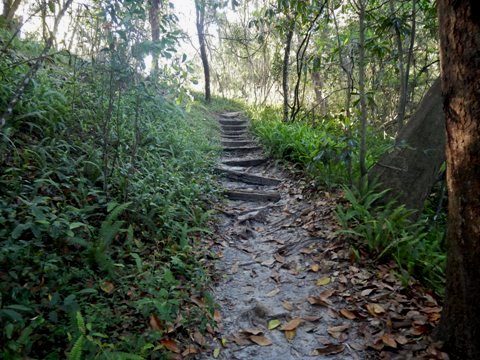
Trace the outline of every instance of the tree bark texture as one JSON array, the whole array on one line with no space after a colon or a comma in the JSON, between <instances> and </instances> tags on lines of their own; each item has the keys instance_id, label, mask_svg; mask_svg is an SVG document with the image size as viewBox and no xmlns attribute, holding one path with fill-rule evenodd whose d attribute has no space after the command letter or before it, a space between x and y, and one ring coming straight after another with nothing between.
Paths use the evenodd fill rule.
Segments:
<instances>
[{"instance_id":1,"label":"tree bark texture","mask_svg":"<svg viewBox=\"0 0 480 360\"><path fill-rule=\"evenodd\" d=\"M3 8L2 17L6 27L7 28L13 31L14 27L14 18L15 14L19 7L21 3L21 0L3 0Z\"/></svg>"},{"instance_id":2,"label":"tree bark texture","mask_svg":"<svg viewBox=\"0 0 480 360\"><path fill-rule=\"evenodd\" d=\"M369 170L369 179L380 183L382 188L391 190L385 197L383 201L387 202L394 199L410 209L417 210L417 217L423 209L425 199L429 195L434 184L438 178L440 168L445 160L444 150L445 146L445 123L442 105L440 79L437 79L426 94L410 121L402 129L397 137L397 146L390 152L385 153L376 164Z\"/></svg>"},{"instance_id":3,"label":"tree bark texture","mask_svg":"<svg viewBox=\"0 0 480 360\"><path fill-rule=\"evenodd\" d=\"M292 40L294 32L294 25L293 20L286 35L285 49L284 52L282 79L283 99L283 121L287 122L289 118L289 82L288 84L289 78L289 60L291 45Z\"/></svg>"},{"instance_id":4,"label":"tree bark texture","mask_svg":"<svg viewBox=\"0 0 480 360\"><path fill-rule=\"evenodd\" d=\"M359 7L359 79L360 112L360 120L361 124L360 129L360 140L359 155L360 175L363 182L363 179L367 173L366 162L366 142L367 120L367 110L365 84L365 37L366 27L365 29L366 4L365 0L358 1Z\"/></svg>"},{"instance_id":5,"label":"tree bark texture","mask_svg":"<svg viewBox=\"0 0 480 360\"><path fill-rule=\"evenodd\" d=\"M442 88L446 121L447 143L446 153L447 163L448 207L448 233L447 280L445 304L438 334L443 341L452 358L466 360L480 359L480 173L480 17L480 2L476 0L438 0Z\"/></svg>"},{"instance_id":6,"label":"tree bark texture","mask_svg":"<svg viewBox=\"0 0 480 360\"><path fill-rule=\"evenodd\" d=\"M196 23L198 38L199 39L200 53L201 58L203 67L205 84L205 100L210 103L211 100L210 77L210 71L208 58L207 54L205 32L205 21L206 5L205 0L195 0L196 10Z\"/></svg>"},{"instance_id":7,"label":"tree bark texture","mask_svg":"<svg viewBox=\"0 0 480 360\"><path fill-rule=\"evenodd\" d=\"M159 41L160 37L159 15L160 9L160 0L149 0L149 24L150 22L152 41L155 43ZM159 66L158 53L155 51L153 54L153 73L158 73Z\"/></svg>"}]
</instances>

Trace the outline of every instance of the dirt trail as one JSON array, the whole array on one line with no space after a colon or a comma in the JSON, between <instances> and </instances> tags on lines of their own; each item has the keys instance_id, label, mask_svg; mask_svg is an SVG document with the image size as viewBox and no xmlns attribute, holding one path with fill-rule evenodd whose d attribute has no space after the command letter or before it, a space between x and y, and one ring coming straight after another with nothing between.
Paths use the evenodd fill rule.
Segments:
<instances>
[{"instance_id":1,"label":"dirt trail","mask_svg":"<svg viewBox=\"0 0 480 360\"><path fill-rule=\"evenodd\" d=\"M327 358L354 359L357 352L349 344L341 345L329 335L328 329L337 336L354 333L348 320L340 319L326 307L311 305L307 299L318 297L322 292L326 303L330 301L329 295L334 287L333 283L316 286L316 282L324 278L321 282L327 282L332 269L327 256L318 264L312 260L317 253L315 249L322 249L327 243L322 236L312 236L312 232L307 229L314 224L302 224L302 217L308 216L314 205L318 212L328 201L322 200L315 204L305 202L298 187L271 161L266 158L247 130L247 121L240 113L227 113L220 117L223 135L224 155L218 170L224 174L223 186L226 190L225 194L228 199L223 205L223 213L219 220L219 232L223 238L223 255L218 270L223 276L214 293L222 315L222 335L228 342L227 347L222 347L218 359L296 359L311 358L318 351L339 355ZM281 322L275 329L269 330L269 322L271 327ZM316 272L308 270L312 264ZM203 358L214 358L212 353ZM286 326L292 330L282 330Z\"/></svg>"},{"instance_id":2,"label":"dirt trail","mask_svg":"<svg viewBox=\"0 0 480 360\"><path fill-rule=\"evenodd\" d=\"M218 170L222 175L227 200L221 205L218 222L219 252L222 256L216 268L221 277L214 291L215 300L218 304L222 319L212 350L201 355L199 359L312 359L374 359L382 349L382 358L410 358L411 350L399 354L398 348L413 343L410 337L421 335L410 332L413 319L403 315L419 306L410 308L412 300L403 294L401 284L392 276L389 268L378 268L374 271L356 268L351 262L349 245L335 236L334 210L337 199L327 192L319 193L314 200L303 198L301 183L295 182L272 160L267 159L248 131L248 120L240 113L225 113L218 118L222 128L224 152ZM420 305L435 308L434 298L422 296ZM429 344L424 344L419 348L423 349Z\"/></svg>"}]
</instances>

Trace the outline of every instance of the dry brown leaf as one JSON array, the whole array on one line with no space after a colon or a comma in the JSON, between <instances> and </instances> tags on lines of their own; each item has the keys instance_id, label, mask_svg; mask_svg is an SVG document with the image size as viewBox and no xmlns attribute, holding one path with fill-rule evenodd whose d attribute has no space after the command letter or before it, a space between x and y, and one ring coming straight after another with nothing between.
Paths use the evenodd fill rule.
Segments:
<instances>
[{"instance_id":1,"label":"dry brown leaf","mask_svg":"<svg viewBox=\"0 0 480 360\"><path fill-rule=\"evenodd\" d=\"M303 316L303 320L310 322L315 322L321 319L321 317L319 316L313 316L305 315L307 316Z\"/></svg>"},{"instance_id":2,"label":"dry brown leaf","mask_svg":"<svg viewBox=\"0 0 480 360\"><path fill-rule=\"evenodd\" d=\"M267 266L268 267L274 264L275 260L274 258L269 258L271 259L266 260L261 263L261 265Z\"/></svg>"},{"instance_id":3,"label":"dry brown leaf","mask_svg":"<svg viewBox=\"0 0 480 360\"><path fill-rule=\"evenodd\" d=\"M380 315L385 313L385 309L380 305L375 303L370 303L366 305L367 309L371 315L376 316Z\"/></svg>"},{"instance_id":4,"label":"dry brown leaf","mask_svg":"<svg viewBox=\"0 0 480 360\"><path fill-rule=\"evenodd\" d=\"M361 292L361 296L364 297L368 296L376 289L373 289L369 288L371 289L366 289Z\"/></svg>"},{"instance_id":5,"label":"dry brown leaf","mask_svg":"<svg viewBox=\"0 0 480 360\"><path fill-rule=\"evenodd\" d=\"M268 338L263 335L252 335L251 337L250 335L250 340L255 343L261 346L268 346L272 344L272 343Z\"/></svg>"},{"instance_id":6,"label":"dry brown leaf","mask_svg":"<svg viewBox=\"0 0 480 360\"><path fill-rule=\"evenodd\" d=\"M351 327L350 326L349 324L344 324L342 325L329 327L327 330L329 334L334 333L343 332Z\"/></svg>"},{"instance_id":7,"label":"dry brown leaf","mask_svg":"<svg viewBox=\"0 0 480 360\"><path fill-rule=\"evenodd\" d=\"M250 345L251 343L245 336L241 335L234 335L231 337L231 341L235 342L237 345L242 346Z\"/></svg>"},{"instance_id":8,"label":"dry brown leaf","mask_svg":"<svg viewBox=\"0 0 480 360\"><path fill-rule=\"evenodd\" d=\"M273 297L277 295L279 292L280 294L280 289L278 288L275 289L266 294L267 297Z\"/></svg>"},{"instance_id":9,"label":"dry brown leaf","mask_svg":"<svg viewBox=\"0 0 480 360\"><path fill-rule=\"evenodd\" d=\"M278 254L274 254L273 256L277 262L278 261L280 263L284 264L286 261L285 257L282 256Z\"/></svg>"},{"instance_id":10,"label":"dry brown leaf","mask_svg":"<svg viewBox=\"0 0 480 360\"><path fill-rule=\"evenodd\" d=\"M341 315L346 318L350 320L355 320L357 318L355 314L349 310L347 309L341 309L340 312Z\"/></svg>"},{"instance_id":11,"label":"dry brown leaf","mask_svg":"<svg viewBox=\"0 0 480 360\"><path fill-rule=\"evenodd\" d=\"M189 355L196 354L198 353L198 349L193 345L188 345L186 349L182 352L182 356L185 357Z\"/></svg>"},{"instance_id":12,"label":"dry brown leaf","mask_svg":"<svg viewBox=\"0 0 480 360\"><path fill-rule=\"evenodd\" d=\"M281 327L280 330L287 331L295 330L303 321L301 318L295 318L291 320L286 324Z\"/></svg>"},{"instance_id":13,"label":"dry brown leaf","mask_svg":"<svg viewBox=\"0 0 480 360\"><path fill-rule=\"evenodd\" d=\"M283 309L284 307L287 311L291 311L293 310L293 306L290 302L286 301L283 301L282 303Z\"/></svg>"},{"instance_id":14,"label":"dry brown leaf","mask_svg":"<svg viewBox=\"0 0 480 360\"><path fill-rule=\"evenodd\" d=\"M204 336L203 336L198 330L194 332L193 337L194 341L200 345L203 346L206 344L206 340Z\"/></svg>"},{"instance_id":15,"label":"dry brown leaf","mask_svg":"<svg viewBox=\"0 0 480 360\"><path fill-rule=\"evenodd\" d=\"M175 353L180 353L181 350L180 349L177 344L175 340L166 338L168 339L163 339L159 342L167 349Z\"/></svg>"},{"instance_id":16,"label":"dry brown leaf","mask_svg":"<svg viewBox=\"0 0 480 360\"><path fill-rule=\"evenodd\" d=\"M315 305L324 306L326 307L330 304L326 302L319 297L308 297L307 300L311 305Z\"/></svg>"},{"instance_id":17,"label":"dry brown leaf","mask_svg":"<svg viewBox=\"0 0 480 360\"><path fill-rule=\"evenodd\" d=\"M397 344L395 339L392 335L388 334L384 334L382 337L382 342L386 345L392 348L397 348Z\"/></svg>"},{"instance_id":18,"label":"dry brown leaf","mask_svg":"<svg viewBox=\"0 0 480 360\"><path fill-rule=\"evenodd\" d=\"M315 349L309 354L312 356L328 355L337 354L343 352L345 348L345 346L341 344L328 344L324 347Z\"/></svg>"},{"instance_id":19,"label":"dry brown leaf","mask_svg":"<svg viewBox=\"0 0 480 360\"><path fill-rule=\"evenodd\" d=\"M401 335L397 335L395 339L398 344L403 345L407 344L408 343L408 339L405 336Z\"/></svg>"},{"instance_id":20,"label":"dry brown leaf","mask_svg":"<svg viewBox=\"0 0 480 360\"><path fill-rule=\"evenodd\" d=\"M250 328L246 329L242 329L241 331L244 333L252 335L258 335L263 333L263 331L261 329L257 328Z\"/></svg>"},{"instance_id":21,"label":"dry brown leaf","mask_svg":"<svg viewBox=\"0 0 480 360\"><path fill-rule=\"evenodd\" d=\"M234 274L238 272L239 270L239 262L237 261L232 267L230 273L230 274Z\"/></svg>"},{"instance_id":22,"label":"dry brown leaf","mask_svg":"<svg viewBox=\"0 0 480 360\"><path fill-rule=\"evenodd\" d=\"M291 341L295 338L296 334L296 330L294 329L292 330L288 330L284 331L284 334L287 340L288 341L290 342Z\"/></svg>"},{"instance_id":23,"label":"dry brown leaf","mask_svg":"<svg viewBox=\"0 0 480 360\"><path fill-rule=\"evenodd\" d=\"M214 319L217 323L221 321L222 317L220 312L217 308L214 312Z\"/></svg>"},{"instance_id":24,"label":"dry brown leaf","mask_svg":"<svg viewBox=\"0 0 480 360\"><path fill-rule=\"evenodd\" d=\"M153 330L159 330L157 331L163 330L163 326L161 325L161 321L158 317L157 315L153 314L150 316L149 323L150 325Z\"/></svg>"}]
</instances>

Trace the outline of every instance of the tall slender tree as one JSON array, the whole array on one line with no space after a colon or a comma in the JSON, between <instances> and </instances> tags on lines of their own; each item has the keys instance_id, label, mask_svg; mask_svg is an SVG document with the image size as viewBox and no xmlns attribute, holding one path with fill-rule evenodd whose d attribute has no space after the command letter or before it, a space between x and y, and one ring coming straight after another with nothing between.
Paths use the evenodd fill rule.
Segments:
<instances>
[{"instance_id":1,"label":"tall slender tree","mask_svg":"<svg viewBox=\"0 0 480 360\"><path fill-rule=\"evenodd\" d=\"M446 122L447 140L446 158L447 163L448 207L448 241L447 280L445 305L439 332L439 336L444 342L453 359L467 360L480 359L480 308L478 304L480 297L480 148L480 23L478 15L480 11L480 3L476 0L438 0L438 13L440 25L440 48L442 87Z\"/></svg>"},{"instance_id":2,"label":"tall slender tree","mask_svg":"<svg viewBox=\"0 0 480 360\"><path fill-rule=\"evenodd\" d=\"M210 103L211 100L210 77L210 70L208 57L207 53L206 36L206 22L207 0L195 0L196 18L196 22L197 34L199 42L200 51L200 55L203 67L205 86L205 100Z\"/></svg>"}]
</instances>

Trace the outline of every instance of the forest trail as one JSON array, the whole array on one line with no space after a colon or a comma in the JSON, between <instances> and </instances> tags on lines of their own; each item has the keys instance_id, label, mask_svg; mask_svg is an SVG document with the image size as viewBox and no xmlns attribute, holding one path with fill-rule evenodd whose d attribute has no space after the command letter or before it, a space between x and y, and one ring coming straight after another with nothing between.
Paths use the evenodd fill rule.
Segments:
<instances>
[{"instance_id":1,"label":"forest trail","mask_svg":"<svg viewBox=\"0 0 480 360\"><path fill-rule=\"evenodd\" d=\"M248 121L239 113L225 113L218 118L222 129L224 152L218 171L224 174L222 183L227 200L223 203L218 224L218 233L221 237L221 259L218 265L218 272L223 275L214 293L216 301L219 305L222 318L219 338L227 341L226 345L215 353L205 354L203 358L238 359L298 359L327 356L331 359L353 359L360 358L356 349L363 349L364 345L351 321L338 316L339 311L346 305L333 300L338 289L338 280L331 275L337 270L339 263L338 257L348 257L346 253L339 251L338 246L325 239L333 232L328 224L332 223L331 198L322 197L314 202L305 200L299 187L272 160L268 160L248 132ZM317 224L317 216L324 218L320 229ZM348 335L351 341L344 341Z\"/></svg>"},{"instance_id":2,"label":"forest trail","mask_svg":"<svg viewBox=\"0 0 480 360\"><path fill-rule=\"evenodd\" d=\"M267 158L248 131L248 121L240 112L220 114L219 119L222 131L223 156L217 169L221 174L226 200L220 205L217 226L217 251L220 257L217 266L219 278L213 292L220 314L219 327L210 351L202 354L199 359L255 359L373 359L442 358L443 354L438 351L428 338L421 339L438 321L440 309L435 299L413 280L408 290L402 285L390 266L359 266L355 264L349 243L337 235L334 210L339 196L322 190L306 196L307 183L295 180L274 161Z\"/></svg>"}]
</instances>

